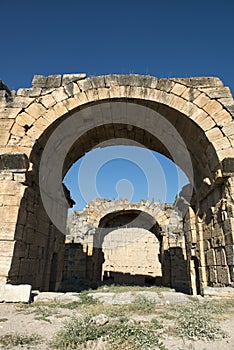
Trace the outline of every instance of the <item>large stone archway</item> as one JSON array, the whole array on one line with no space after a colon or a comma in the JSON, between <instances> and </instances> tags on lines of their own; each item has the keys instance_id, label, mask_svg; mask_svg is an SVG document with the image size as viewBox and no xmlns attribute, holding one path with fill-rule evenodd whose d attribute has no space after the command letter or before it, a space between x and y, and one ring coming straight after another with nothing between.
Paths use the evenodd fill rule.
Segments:
<instances>
[{"instance_id":1,"label":"large stone archway","mask_svg":"<svg viewBox=\"0 0 234 350\"><path fill-rule=\"evenodd\" d=\"M112 75L88 78L84 75L34 76L33 87L28 89L19 89L17 94L8 90L5 84L1 83L1 97L0 142L1 198L0 215L1 221L0 244L1 253L0 274L2 283L29 283L42 290L48 289L50 282L57 290L60 282L62 270L64 237L61 232L65 227L69 198L65 201L61 182L61 178L78 158L98 144L106 145L106 140L131 140L150 149L155 150L174 160L188 175L193 184L193 192L190 209L185 209L184 230L187 237L188 255L192 262L196 258L202 288L207 285L232 285L234 280L233 263L233 164L234 126L233 117L234 103L229 89L217 78L158 79L154 77L134 75ZM40 184L39 169L54 133L58 133L52 154L49 159L47 171ZM45 183L49 186L43 190L47 197L53 197L49 212L41 195L39 186ZM50 191L50 173L56 166L56 173L53 179L53 186L56 190L56 197ZM186 203L187 195L185 190L178 204ZM67 151L61 164L57 161L68 145ZM191 170L184 160L187 153L191 160ZM59 212L59 224L53 225ZM165 145L164 140L170 140L170 148ZM78 121L77 128L73 130L72 125ZM174 138L173 129L179 137ZM51 271L55 276L51 282ZM64 125L69 126L67 131Z\"/></svg>"}]
</instances>

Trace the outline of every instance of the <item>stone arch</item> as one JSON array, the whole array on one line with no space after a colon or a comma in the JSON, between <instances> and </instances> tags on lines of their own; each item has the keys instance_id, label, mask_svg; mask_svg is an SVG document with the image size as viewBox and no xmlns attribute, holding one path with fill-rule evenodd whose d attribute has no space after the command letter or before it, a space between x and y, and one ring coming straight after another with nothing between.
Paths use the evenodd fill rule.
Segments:
<instances>
[{"instance_id":1,"label":"stone arch","mask_svg":"<svg viewBox=\"0 0 234 350\"><path fill-rule=\"evenodd\" d=\"M47 282L42 286L43 272L47 270L46 265L40 266L41 261L47 261L50 266L50 258L47 259L48 237L44 235L45 246L41 246L40 258L34 260L41 277L37 282L33 281L29 267L31 260L22 253L27 247L31 252L27 255L35 258L35 222L40 226L43 221L47 223L40 232L46 230L51 239L59 236L57 230L44 212L38 189L38 169L41 156L49 138L62 122L81 115L87 117L82 121L92 126L71 147L63 165L65 173L74 161L93 146L114 136L122 135L127 139L133 139L170 157L163 144L149 132L143 133L149 123L134 125L134 138L127 126L132 126L132 116L127 114L125 120L117 122L110 120L111 110L95 125L89 115L90 108L110 108L114 102L116 107L120 101L125 106L139 105L139 109L156 112L168 121L178 131L191 155L194 172L196 194L193 198L193 204L196 214L196 228L199 232L199 239L205 243L205 248L201 248L200 255L212 256L212 260L206 257L205 264L217 268L210 268L208 281L214 275L220 276L225 269L225 279L214 279L209 283L229 285L234 280L233 263L233 233L231 220L233 211L231 198L233 193L233 147L234 143L233 100L229 89L223 85L220 79L211 77L206 78L158 79L154 77L134 75L112 75L88 78L84 75L66 75L62 76L34 76L33 87L28 89L19 89L16 96L2 83L0 134L2 184L2 203L1 211L2 225L1 246L7 255L2 264L3 268L1 272L2 280L5 281L7 276L12 276L9 280L15 283L30 281L36 287L46 288ZM215 255L215 247L210 237L212 228L207 229L207 212L211 207L219 230L217 234L225 252L226 264L217 265L219 259ZM14 205L8 201L18 191ZM50 248L57 250L62 241L62 236L57 239L57 248ZM76 147L85 143L85 148L79 147L79 153L73 152ZM63 204L64 222L68 205ZM41 217L39 217L36 207L41 209ZM186 202L186 196L183 192L182 202ZM25 217L32 218L26 224ZM17 257L15 263L11 256ZM103 124L105 131L101 132ZM96 144L94 135L98 138ZM7 214L10 209L10 219Z\"/></svg>"},{"instance_id":2,"label":"stone arch","mask_svg":"<svg viewBox=\"0 0 234 350\"><path fill-rule=\"evenodd\" d=\"M113 200L98 198L89 203L83 211L74 212L69 218L69 234L66 239L65 256L65 266L62 285L65 291L70 286L76 286L80 278L80 286L92 283L98 286L102 280L106 283L129 284L137 284L144 285L149 283L159 285L164 285L188 292L188 277L186 271L186 252L182 232L183 228L182 217L172 205L164 205L143 200L137 203L132 203L125 199ZM86 262L81 269L81 262L85 259ZM178 251L175 257L174 251ZM120 260L124 255L124 261Z\"/></svg>"}]
</instances>

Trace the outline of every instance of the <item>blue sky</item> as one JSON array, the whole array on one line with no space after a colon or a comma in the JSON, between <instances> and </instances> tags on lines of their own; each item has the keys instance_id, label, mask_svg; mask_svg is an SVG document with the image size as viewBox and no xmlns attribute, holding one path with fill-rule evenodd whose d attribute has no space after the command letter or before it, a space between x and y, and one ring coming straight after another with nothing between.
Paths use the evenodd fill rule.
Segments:
<instances>
[{"instance_id":1,"label":"blue sky","mask_svg":"<svg viewBox=\"0 0 234 350\"><path fill-rule=\"evenodd\" d=\"M97 75L113 73L133 73L154 75L160 78L202 76L219 76L234 92L234 20L234 0L198 0L194 1L182 0L124 0L113 1L45 0L12 0L10 1L1 1L0 7L1 21L1 36L0 77L10 88L16 90L21 87L30 87L33 75L38 74L47 75L61 73L85 72L89 75ZM130 193L133 186L135 198L147 197L144 174L137 164L129 161L117 159L109 162L99 169L96 180L101 195L115 198L124 192ZM172 188L177 188L177 184L173 182L173 173L171 164L159 157L165 170L165 177L167 181L167 193L174 195ZM75 190L75 197L80 197L77 193L77 168L67 180L67 184ZM171 201L170 195L167 194L167 200ZM156 195L160 197L160 190ZM83 205L80 199L79 206Z\"/></svg>"}]
</instances>

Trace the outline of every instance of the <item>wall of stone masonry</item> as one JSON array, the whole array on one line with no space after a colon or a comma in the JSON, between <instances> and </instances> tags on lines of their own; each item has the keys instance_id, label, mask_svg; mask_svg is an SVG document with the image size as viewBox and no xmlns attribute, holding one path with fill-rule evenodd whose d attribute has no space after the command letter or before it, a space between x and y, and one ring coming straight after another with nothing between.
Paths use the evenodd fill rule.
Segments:
<instances>
[{"instance_id":1,"label":"wall of stone masonry","mask_svg":"<svg viewBox=\"0 0 234 350\"><path fill-rule=\"evenodd\" d=\"M205 192L198 194L197 197L203 195L203 199L200 199L199 208L196 214L190 206L184 218L184 228L186 247L186 252L189 263L188 267L191 278L191 288L202 291L205 286L234 286L233 272L234 266L233 254L234 250L233 219L234 212L233 201L233 188L234 183L232 173L224 169L225 177L220 179ZM198 288L198 280L200 284Z\"/></svg>"},{"instance_id":2,"label":"wall of stone masonry","mask_svg":"<svg viewBox=\"0 0 234 350\"><path fill-rule=\"evenodd\" d=\"M160 243L157 238L153 233L141 228L131 228L121 228L112 231L105 236L102 248L104 256L104 262L102 268L102 281L105 276L109 276L111 281L118 284L130 284L134 282L136 284L143 285L147 283L150 279L152 277L153 284L162 284L162 270L160 260Z\"/></svg>"},{"instance_id":3,"label":"wall of stone masonry","mask_svg":"<svg viewBox=\"0 0 234 350\"><path fill-rule=\"evenodd\" d=\"M90 281L94 284L107 283L143 284L148 282L168 286L184 292L190 292L191 283L188 273L188 266L182 222L182 218L172 206L148 202L130 203L126 200L111 201L106 199L96 199L88 204L83 212L74 212L68 219L68 233L66 241L63 281L62 285L64 289L79 289L81 285L88 285ZM140 227L135 227L135 223L142 224L147 222L133 220L128 223L132 211L143 207L147 211L155 215L154 220L159 219L161 226L157 226L156 231L150 231ZM97 239L98 235L102 234L104 227L98 227L105 224L107 228L101 241ZM118 215L120 209L124 208L123 215ZM101 247L96 243L101 242Z\"/></svg>"},{"instance_id":4,"label":"wall of stone masonry","mask_svg":"<svg viewBox=\"0 0 234 350\"><path fill-rule=\"evenodd\" d=\"M65 237L50 221L41 201L39 187L34 183L30 184L30 175L29 164L26 156L19 153L14 155L5 155L0 157L0 241L0 275L1 281L13 284L31 284L34 289L45 290L51 289L55 290L59 288L60 282L62 276L64 245Z\"/></svg>"}]
</instances>

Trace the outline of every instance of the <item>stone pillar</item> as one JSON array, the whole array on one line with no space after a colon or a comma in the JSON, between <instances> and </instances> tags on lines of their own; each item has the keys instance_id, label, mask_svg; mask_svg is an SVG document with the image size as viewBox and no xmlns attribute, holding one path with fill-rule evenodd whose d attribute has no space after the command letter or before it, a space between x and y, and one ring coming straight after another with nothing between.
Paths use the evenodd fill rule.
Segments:
<instances>
[{"instance_id":1,"label":"stone pillar","mask_svg":"<svg viewBox=\"0 0 234 350\"><path fill-rule=\"evenodd\" d=\"M40 190L29 169L29 162L26 155L20 153L0 154L0 247L1 251L0 262L0 283L23 284L31 284L34 289L46 290L50 289L57 290L61 281L63 261L65 235L58 230L51 222L44 208L40 195ZM68 205L64 209L64 213L67 211Z\"/></svg>"},{"instance_id":2,"label":"stone pillar","mask_svg":"<svg viewBox=\"0 0 234 350\"><path fill-rule=\"evenodd\" d=\"M0 249L1 253L0 258L0 283L6 283L8 279L10 271L15 274L17 274L19 270L19 265L16 261L13 265L13 257L16 251L18 259L23 252L25 247L20 242L23 234L22 227L23 222L18 220L20 210L20 206L26 186L25 187L26 176L29 165L28 158L23 154L16 153L12 154L1 154L0 157ZM21 217L23 221L23 212Z\"/></svg>"},{"instance_id":3,"label":"stone pillar","mask_svg":"<svg viewBox=\"0 0 234 350\"><path fill-rule=\"evenodd\" d=\"M223 169L222 176L217 177L215 183L211 185L209 190L202 200L200 202L200 219L202 222L202 229L203 241L200 242L200 251L204 251L207 276L207 286L225 286L234 285L234 276L233 272L234 264L234 229L233 225L234 213L234 163L233 159L226 159L223 163Z\"/></svg>"}]
</instances>

